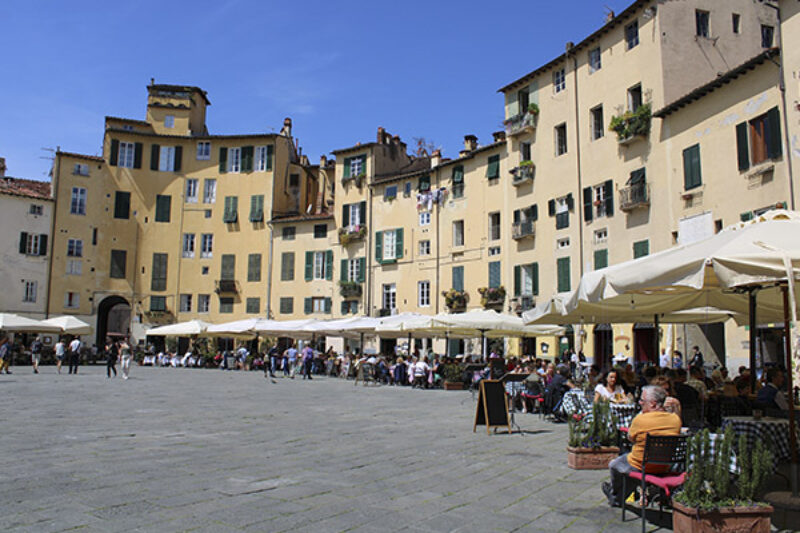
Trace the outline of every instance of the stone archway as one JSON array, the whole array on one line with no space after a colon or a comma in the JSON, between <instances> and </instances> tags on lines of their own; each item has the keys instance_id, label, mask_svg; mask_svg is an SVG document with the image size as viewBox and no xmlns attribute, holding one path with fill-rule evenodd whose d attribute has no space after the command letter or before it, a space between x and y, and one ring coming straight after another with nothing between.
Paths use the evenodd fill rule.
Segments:
<instances>
[{"instance_id":1,"label":"stone archway","mask_svg":"<svg viewBox=\"0 0 800 533\"><path fill-rule=\"evenodd\" d=\"M121 296L113 295L105 298L99 303L97 314L96 343L99 349L105 345L105 341L109 334L117 336L122 335L128 335L130 331L131 308L129 302Z\"/></svg>"}]
</instances>

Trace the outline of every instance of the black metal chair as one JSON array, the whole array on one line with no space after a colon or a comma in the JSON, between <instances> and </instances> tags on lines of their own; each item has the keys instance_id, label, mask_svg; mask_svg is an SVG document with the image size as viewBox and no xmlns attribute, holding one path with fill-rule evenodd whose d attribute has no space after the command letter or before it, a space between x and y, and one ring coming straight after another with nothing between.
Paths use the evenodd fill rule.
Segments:
<instances>
[{"instance_id":1,"label":"black metal chair","mask_svg":"<svg viewBox=\"0 0 800 533\"><path fill-rule=\"evenodd\" d=\"M668 500L672 491L684 483L687 455L687 435L665 436L655 436L648 434L646 438L641 472L633 471L623 478L623 497L627 497L627 483L628 477L639 480L641 484L642 506L641 510L642 532L646 532L646 506L645 504L648 484L656 486ZM663 508L664 498L659 498L659 521L663 515ZM664 473L648 473L648 467L661 467L656 469ZM626 504L622 500L622 521L625 521Z\"/></svg>"}]
</instances>

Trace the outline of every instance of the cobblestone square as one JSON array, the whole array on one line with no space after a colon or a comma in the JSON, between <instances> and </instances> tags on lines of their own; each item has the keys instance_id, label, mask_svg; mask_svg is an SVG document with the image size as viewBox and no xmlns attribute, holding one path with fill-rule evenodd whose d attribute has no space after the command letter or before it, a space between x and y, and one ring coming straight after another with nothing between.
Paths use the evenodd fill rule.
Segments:
<instances>
[{"instance_id":1,"label":"cobblestone square","mask_svg":"<svg viewBox=\"0 0 800 533\"><path fill-rule=\"evenodd\" d=\"M473 433L474 402L470 393L397 387L365 387L330 377L311 381L280 379L271 384L260 372L227 372L212 370L133 368L131 380L105 378L105 367L81 367L79 375L56 374L54 367L44 367L38 376L27 367L12 368L14 374L0 376L2 398L0 445L6 459L0 474L0 530L17 532L216 531L423 532L470 531L638 531L641 523L634 514L622 525L618 509L609 509L599 487L608 472L572 471L565 464L566 426L540 421L537 415L517 415L525 435L487 434L484 427Z\"/></svg>"}]
</instances>

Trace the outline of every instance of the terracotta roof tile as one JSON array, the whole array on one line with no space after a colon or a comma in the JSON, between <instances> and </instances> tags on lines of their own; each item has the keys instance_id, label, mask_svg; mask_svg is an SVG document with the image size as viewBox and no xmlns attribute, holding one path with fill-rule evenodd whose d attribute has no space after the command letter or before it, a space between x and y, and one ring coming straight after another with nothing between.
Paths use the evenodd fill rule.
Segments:
<instances>
[{"instance_id":1,"label":"terracotta roof tile","mask_svg":"<svg viewBox=\"0 0 800 533\"><path fill-rule=\"evenodd\" d=\"M51 183L49 182L9 177L2 177L0 180L0 193L19 196L49 200L52 200L51 195Z\"/></svg>"}]
</instances>

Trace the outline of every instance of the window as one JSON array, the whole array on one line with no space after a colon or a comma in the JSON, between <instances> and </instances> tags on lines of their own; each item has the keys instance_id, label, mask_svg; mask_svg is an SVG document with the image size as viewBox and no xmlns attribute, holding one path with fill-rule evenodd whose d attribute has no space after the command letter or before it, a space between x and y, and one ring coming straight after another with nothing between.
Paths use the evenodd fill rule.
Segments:
<instances>
[{"instance_id":1,"label":"window","mask_svg":"<svg viewBox=\"0 0 800 533\"><path fill-rule=\"evenodd\" d=\"M252 195L251 198L251 207L250 214L249 218L250 222L264 222L264 195Z\"/></svg>"},{"instance_id":2,"label":"window","mask_svg":"<svg viewBox=\"0 0 800 533\"><path fill-rule=\"evenodd\" d=\"M203 203L209 204L211 203L215 203L216 197L216 179L205 179L204 182Z\"/></svg>"},{"instance_id":3,"label":"window","mask_svg":"<svg viewBox=\"0 0 800 533\"><path fill-rule=\"evenodd\" d=\"M590 110L590 128L592 141L604 137L605 130L602 105L598 105Z\"/></svg>"},{"instance_id":4,"label":"window","mask_svg":"<svg viewBox=\"0 0 800 533\"><path fill-rule=\"evenodd\" d=\"M499 240L501 236L501 230L500 226L501 220L500 212L496 212L488 214L489 222L489 226L488 230L489 236L489 240Z\"/></svg>"},{"instance_id":5,"label":"window","mask_svg":"<svg viewBox=\"0 0 800 533\"><path fill-rule=\"evenodd\" d=\"M199 294L198 297L197 313L208 313L210 306L210 295L206 294Z\"/></svg>"},{"instance_id":6,"label":"window","mask_svg":"<svg viewBox=\"0 0 800 533\"><path fill-rule=\"evenodd\" d=\"M239 146L235 148L229 148L227 152L228 161L227 162L227 171L232 173L236 173L241 172L242 168L241 163L242 150Z\"/></svg>"},{"instance_id":7,"label":"window","mask_svg":"<svg viewBox=\"0 0 800 533\"><path fill-rule=\"evenodd\" d=\"M306 251L306 281L317 280L332 280L333 257L333 253L330 249L326 251Z\"/></svg>"},{"instance_id":8,"label":"window","mask_svg":"<svg viewBox=\"0 0 800 533\"><path fill-rule=\"evenodd\" d=\"M117 279L126 279L126 268L127 252L124 250L111 250L110 265L110 278Z\"/></svg>"},{"instance_id":9,"label":"window","mask_svg":"<svg viewBox=\"0 0 800 533\"><path fill-rule=\"evenodd\" d=\"M519 112L524 113L528 109L530 101L530 88L531 87L527 86L522 89L518 91L516 95L518 106Z\"/></svg>"},{"instance_id":10,"label":"window","mask_svg":"<svg viewBox=\"0 0 800 533\"><path fill-rule=\"evenodd\" d=\"M430 281L418 281L418 307L428 307L431 305L430 296Z\"/></svg>"},{"instance_id":11,"label":"window","mask_svg":"<svg viewBox=\"0 0 800 533\"><path fill-rule=\"evenodd\" d=\"M464 246L464 220L453 221L453 246L456 247Z\"/></svg>"},{"instance_id":12,"label":"window","mask_svg":"<svg viewBox=\"0 0 800 533\"><path fill-rule=\"evenodd\" d=\"M213 234L203 233L205 234L201 234L201 258L211 258L213 250Z\"/></svg>"},{"instance_id":13,"label":"window","mask_svg":"<svg viewBox=\"0 0 800 533\"><path fill-rule=\"evenodd\" d=\"M212 217L212 210L210 209L205 209L207 210L203 210L204 214L204 218L209 219Z\"/></svg>"},{"instance_id":14,"label":"window","mask_svg":"<svg viewBox=\"0 0 800 533\"><path fill-rule=\"evenodd\" d=\"M97 229L96 227L92 229L92 245L96 246L97 245L98 237L98 227Z\"/></svg>"},{"instance_id":15,"label":"window","mask_svg":"<svg viewBox=\"0 0 800 533\"><path fill-rule=\"evenodd\" d=\"M633 242L633 257L634 259L642 257L649 255L649 240L642 240L644 241Z\"/></svg>"},{"instance_id":16,"label":"window","mask_svg":"<svg viewBox=\"0 0 800 533\"><path fill-rule=\"evenodd\" d=\"M87 164L76 163L73 168L73 174L83 176L89 176L89 165Z\"/></svg>"},{"instance_id":17,"label":"window","mask_svg":"<svg viewBox=\"0 0 800 533\"><path fill-rule=\"evenodd\" d=\"M164 127L167 128L174 128L175 120L175 116L173 115L166 115L164 119Z\"/></svg>"},{"instance_id":18,"label":"window","mask_svg":"<svg viewBox=\"0 0 800 533\"><path fill-rule=\"evenodd\" d=\"M295 240L296 230L297 229L293 226L282 227L282 240L286 241Z\"/></svg>"},{"instance_id":19,"label":"window","mask_svg":"<svg viewBox=\"0 0 800 533\"><path fill-rule=\"evenodd\" d=\"M166 296L150 296L150 311L163 312L167 311L166 304Z\"/></svg>"},{"instance_id":20,"label":"window","mask_svg":"<svg viewBox=\"0 0 800 533\"><path fill-rule=\"evenodd\" d=\"M342 224L350 228L354 228L364 224L366 220L366 201L349 204L343 204Z\"/></svg>"},{"instance_id":21,"label":"window","mask_svg":"<svg viewBox=\"0 0 800 533\"><path fill-rule=\"evenodd\" d=\"M627 93L628 97L628 110L632 112L636 112L643 102L642 95L642 91L641 84L638 84L628 89Z\"/></svg>"},{"instance_id":22,"label":"window","mask_svg":"<svg viewBox=\"0 0 800 533\"><path fill-rule=\"evenodd\" d=\"M564 229L569 227L569 213L572 202L572 196L570 195L556 199L553 204L554 210L554 214L556 218L556 229Z\"/></svg>"},{"instance_id":23,"label":"window","mask_svg":"<svg viewBox=\"0 0 800 533\"><path fill-rule=\"evenodd\" d=\"M419 224L422 226L429 225L431 220L431 213L427 211L424 211L419 213Z\"/></svg>"},{"instance_id":24,"label":"window","mask_svg":"<svg viewBox=\"0 0 800 533\"><path fill-rule=\"evenodd\" d=\"M564 123L555 127L555 138L556 144L555 148L556 156L559 156L567 153L567 135L566 124Z\"/></svg>"},{"instance_id":25,"label":"window","mask_svg":"<svg viewBox=\"0 0 800 533\"><path fill-rule=\"evenodd\" d=\"M376 232L375 237L375 258L378 263L390 263L402 258L404 253L403 228Z\"/></svg>"},{"instance_id":26,"label":"window","mask_svg":"<svg viewBox=\"0 0 800 533\"><path fill-rule=\"evenodd\" d=\"M589 70L590 74L600 70L602 66L601 61L601 50L599 46L595 48L590 50L588 56Z\"/></svg>"},{"instance_id":27,"label":"window","mask_svg":"<svg viewBox=\"0 0 800 533\"><path fill-rule=\"evenodd\" d=\"M740 32L740 15L736 13L732 13L732 29L734 34L739 34Z\"/></svg>"},{"instance_id":28,"label":"window","mask_svg":"<svg viewBox=\"0 0 800 533\"><path fill-rule=\"evenodd\" d=\"M128 124L123 124L122 126L122 130L127 131L134 131L134 129L132 125Z\"/></svg>"},{"instance_id":29,"label":"window","mask_svg":"<svg viewBox=\"0 0 800 533\"><path fill-rule=\"evenodd\" d=\"M255 171L267 171L272 170L272 164L273 148L272 144L267 146L260 146L256 147L255 156Z\"/></svg>"},{"instance_id":30,"label":"window","mask_svg":"<svg viewBox=\"0 0 800 533\"><path fill-rule=\"evenodd\" d=\"M344 178L353 178L362 176L366 174L366 155L361 155L344 159Z\"/></svg>"},{"instance_id":31,"label":"window","mask_svg":"<svg viewBox=\"0 0 800 533\"><path fill-rule=\"evenodd\" d=\"M738 167L740 171L747 170L752 165L756 165L770 159L776 159L782 156L781 126L778 108L774 107L766 113L747 122L737 123L736 130L738 161Z\"/></svg>"},{"instance_id":32,"label":"window","mask_svg":"<svg viewBox=\"0 0 800 533\"><path fill-rule=\"evenodd\" d=\"M500 156L498 155L493 155L488 158L487 171L487 178L491 180L499 178L500 172L499 164Z\"/></svg>"},{"instance_id":33,"label":"window","mask_svg":"<svg viewBox=\"0 0 800 533\"><path fill-rule=\"evenodd\" d=\"M195 233L184 233L182 241L183 244L182 249L182 256L185 258L194 258L195 254Z\"/></svg>"},{"instance_id":34,"label":"window","mask_svg":"<svg viewBox=\"0 0 800 533\"><path fill-rule=\"evenodd\" d=\"M422 256L426 256L430 255L431 251L431 244L430 240L422 240L420 241L419 242L419 255Z\"/></svg>"},{"instance_id":35,"label":"window","mask_svg":"<svg viewBox=\"0 0 800 533\"><path fill-rule=\"evenodd\" d=\"M248 297L246 300L246 313L251 314L258 314L260 311L260 298L256 297Z\"/></svg>"},{"instance_id":36,"label":"window","mask_svg":"<svg viewBox=\"0 0 800 533\"><path fill-rule=\"evenodd\" d=\"M201 141L197 143L196 158L198 160L209 160L211 151L211 143L208 141Z\"/></svg>"},{"instance_id":37,"label":"window","mask_svg":"<svg viewBox=\"0 0 800 533\"><path fill-rule=\"evenodd\" d=\"M602 249L594 251L594 269L597 270L602 268L606 268L608 265L608 249Z\"/></svg>"},{"instance_id":38,"label":"window","mask_svg":"<svg viewBox=\"0 0 800 533\"><path fill-rule=\"evenodd\" d=\"M341 314L344 315L350 314L354 314L358 313L358 300L343 300L341 303Z\"/></svg>"},{"instance_id":39,"label":"window","mask_svg":"<svg viewBox=\"0 0 800 533\"><path fill-rule=\"evenodd\" d=\"M204 276L209 274L209 266L205 266L205 265L201 267L201 275L205 275Z\"/></svg>"},{"instance_id":40,"label":"window","mask_svg":"<svg viewBox=\"0 0 800 533\"><path fill-rule=\"evenodd\" d=\"M78 239L68 239L67 254L68 257L82 257L83 244L82 240Z\"/></svg>"},{"instance_id":41,"label":"window","mask_svg":"<svg viewBox=\"0 0 800 533\"><path fill-rule=\"evenodd\" d=\"M233 313L233 309L234 299L233 297L219 297L219 312L222 314L226 314Z\"/></svg>"},{"instance_id":42,"label":"window","mask_svg":"<svg viewBox=\"0 0 800 533\"><path fill-rule=\"evenodd\" d=\"M136 157L136 147L134 143L124 142L119 142L118 149L118 153L117 166L125 168L134 168L134 165ZM113 141L112 143L112 154L113 152Z\"/></svg>"},{"instance_id":43,"label":"window","mask_svg":"<svg viewBox=\"0 0 800 533\"><path fill-rule=\"evenodd\" d=\"M426 175L422 176L418 179L418 191L422 192L426 192L430 191L430 176Z\"/></svg>"},{"instance_id":44,"label":"window","mask_svg":"<svg viewBox=\"0 0 800 533\"><path fill-rule=\"evenodd\" d=\"M464 194L464 170L463 166L459 165L452 168L452 198L462 198Z\"/></svg>"},{"instance_id":45,"label":"window","mask_svg":"<svg viewBox=\"0 0 800 533\"><path fill-rule=\"evenodd\" d=\"M365 258L355 258L351 259L342 259L342 281L359 282L363 282L365 278Z\"/></svg>"},{"instance_id":46,"label":"window","mask_svg":"<svg viewBox=\"0 0 800 533\"><path fill-rule=\"evenodd\" d=\"M464 266L453 266L452 269L452 280L451 284L453 289L459 291L464 291Z\"/></svg>"},{"instance_id":47,"label":"window","mask_svg":"<svg viewBox=\"0 0 800 533\"><path fill-rule=\"evenodd\" d=\"M409 197L411 196L412 188L412 183L407 181L404 185L404 197Z\"/></svg>"},{"instance_id":48,"label":"window","mask_svg":"<svg viewBox=\"0 0 800 533\"><path fill-rule=\"evenodd\" d=\"M156 203L155 222L164 222L169 223L171 218L170 214L171 208L171 196L167 195L156 195Z\"/></svg>"},{"instance_id":49,"label":"window","mask_svg":"<svg viewBox=\"0 0 800 533\"><path fill-rule=\"evenodd\" d=\"M314 297L306 299L310 304L310 308L309 310L307 304L307 313L330 313L331 307L331 298L321 297Z\"/></svg>"},{"instance_id":50,"label":"window","mask_svg":"<svg viewBox=\"0 0 800 533\"><path fill-rule=\"evenodd\" d=\"M393 310L397 308L396 305L396 284L393 283L389 284L382 284L382 299L383 309Z\"/></svg>"},{"instance_id":51,"label":"window","mask_svg":"<svg viewBox=\"0 0 800 533\"><path fill-rule=\"evenodd\" d=\"M168 255L165 253L154 253L152 262L151 283L151 291L165 291L167 287L167 267Z\"/></svg>"},{"instance_id":52,"label":"window","mask_svg":"<svg viewBox=\"0 0 800 533\"><path fill-rule=\"evenodd\" d=\"M114 216L115 219L129 219L130 213L130 198L131 196L130 192L124 191L115 191Z\"/></svg>"},{"instance_id":53,"label":"window","mask_svg":"<svg viewBox=\"0 0 800 533\"><path fill-rule=\"evenodd\" d=\"M33 255L35 256L46 255L46 248L47 236L43 234L33 234L25 232L21 232L20 237L20 253L27 255Z\"/></svg>"},{"instance_id":54,"label":"window","mask_svg":"<svg viewBox=\"0 0 800 533\"><path fill-rule=\"evenodd\" d=\"M284 314L293 314L293 297L281 297L279 301L279 313Z\"/></svg>"},{"instance_id":55,"label":"window","mask_svg":"<svg viewBox=\"0 0 800 533\"><path fill-rule=\"evenodd\" d=\"M493 247L488 247L488 256L496 256L501 254L501 247L499 246L491 246Z\"/></svg>"},{"instance_id":56,"label":"window","mask_svg":"<svg viewBox=\"0 0 800 533\"><path fill-rule=\"evenodd\" d=\"M290 281L294 280L295 260L295 256L294 252L283 252L281 255L281 281Z\"/></svg>"},{"instance_id":57,"label":"window","mask_svg":"<svg viewBox=\"0 0 800 533\"><path fill-rule=\"evenodd\" d=\"M538 295L539 290L538 275L538 263L529 263L531 264L517 265L514 269L514 292L515 296L531 296Z\"/></svg>"},{"instance_id":58,"label":"window","mask_svg":"<svg viewBox=\"0 0 800 533\"><path fill-rule=\"evenodd\" d=\"M565 249L570 247L570 240L569 236L564 238L558 239L556 242L556 248L560 250Z\"/></svg>"},{"instance_id":59,"label":"window","mask_svg":"<svg viewBox=\"0 0 800 533\"><path fill-rule=\"evenodd\" d=\"M29 214L36 215L42 215L43 213L43 206L38 204L31 204L29 208Z\"/></svg>"},{"instance_id":60,"label":"window","mask_svg":"<svg viewBox=\"0 0 800 533\"><path fill-rule=\"evenodd\" d=\"M24 292L22 302L35 303L37 298L37 281L27 281L27 279L24 283Z\"/></svg>"},{"instance_id":61,"label":"window","mask_svg":"<svg viewBox=\"0 0 800 533\"><path fill-rule=\"evenodd\" d=\"M710 36L709 23L709 11L697 10L695 11L696 27L696 36L701 37L707 38Z\"/></svg>"},{"instance_id":62,"label":"window","mask_svg":"<svg viewBox=\"0 0 800 533\"><path fill-rule=\"evenodd\" d=\"M603 184L584 188L583 194L584 217L586 222L590 222L592 219L605 217L613 215L613 180L606 180Z\"/></svg>"},{"instance_id":63,"label":"window","mask_svg":"<svg viewBox=\"0 0 800 533\"><path fill-rule=\"evenodd\" d=\"M501 284L501 261L493 261L488 263L488 286L491 288L498 288Z\"/></svg>"},{"instance_id":64,"label":"window","mask_svg":"<svg viewBox=\"0 0 800 533\"><path fill-rule=\"evenodd\" d=\"M382 259L385 261L389 260L394 260L397 258L396 249L396 232L393 230L390 230L382 232L383 242L383 250Z\"/></svg>"},{"instance_id":65,"label":"window","mask_svg":"<svg viewBox=\"0 0 800 533\"><path fill-rule=\"evenodd\" d=\"M699 143L683 150L684 182L684 189L689 190L698 187L702 184L700 150Z\"/></svg>"},{"instance_id":66,"label":"window","mask_svg":"<svg viewBox=\"0 0 800 533\"><path fill-rule=\"evenodd\" d=\"M391 186L386 186L384 190L384 200L387 201L395 199L397 196L397 188L396 184Z\"/></svg>"},{"instance_id":67,"label":"window","mask_svg":"<svg viewBox=\"0 0 800 533\"><path fill-rule=\"evenodd\" d=\"M327 224L315 224L314 227L314 238L326 238L327 236Z\"/></svg>"},{"instance_id":68,"label":"window","mask_svg":"<svg viewBox=\"0 0 800 533\"><path fill-rule=\"evenodd\" d=\"M571 282L570 261L569 257L557 258L557 289L559 293L568 292L571 290Z\"/></svg>"},{"instance_id":69,"label":"window","mask_svg":"<svg viewBox=\"0 0 800 533\"><path fill-rule=\"evenodd\" d=\"M159 151L157 151L158 145L153 145L152 157L157 159L157 170L164 172L165 171L179 171L181 168L181 163L182 147L166 146L161 146ZM151 162L151 169L156 171L155 162Z\"/></svg>"},{"instance_id":70,"label":"window","mask_svg":"<svg viewBox=\"0 0 800 533\"><path fill-rule=\"evenodd\" d=\"M64 307L67 308L79 308L79 294L75 292L65 292Z\"/></svg>"},{"instance_id":71,"label":"window","mask_svg":"<svg viewBox=\"0 0 800 533\"><path fill-rule=\"evenodd\" d=\"M192 311L192 294L180 294L179 308L179 312L184 313L188 313Z\"/></svg>"},{"instance_id":72,"label":"window","mask_svg":"<svg viewBox=\"0 0 800 533\"><path fill-rule=\"evenodd\" d=\"M595 231L594 234L593 241L595 244L599 244L607 242L608 236L608 228L603 228Z\"/></svg>"},{"instance_id":73,"label":"window","mask_svg":"<svg viewBox=\"0 0 800 533\"><path fill-rule=\"evenodd\" d=\"M558 93L566 89L565 73L565 69L561 68L553 72L553 80L554 92Z\"/></svg>"},{"instance_id":74,"label":"window","mask_svg":"<svg viewBox=\"0 0 800 533\"><path fill-rule=\"evenodd\" d=\"M767 25L761 25L761 44L762 48L770 48L773 46L774 38L774 27Z\"/></svg>"},{"instance_id":75,"label":"window","mask_svg":"<svg viewBox=\"0 0 800 533\"><path fill-rule=\"evenodd\" d=\"M259 253L255 254L248 254L248 267L247 282L260 282L261 280L262 254Z\"/></svg>"},{"instance_id":76,"label":"window","mask_svg":"<svg viewBox=\"0 0 800 533\"><path fill-rule=\"evenodd\" d=\"M235 268L236 258L235 254L222 254L221 259L221 265L220 278L221 280L230 281L235 280Z\"/></svg>"},{"instance_id":77,"label":"window","mask_svg":"<svg viewBox=\"0 0 800 533\"><path fill-rule=\"evenodd\" d=\"M223 223L236 223L238 219L238 196L226 196L224 202Z\"/></svg>"},{"instance_id":78,"label":"window","mask_svg":"<svg viewBox=\"0 0 800 533\"><path fill-rule=\"evenodd\" d=\"M72 187L70 211L71 214L84 215L86 214L87 190L86 188Z\"/></svg>"},{"instance_id":79,"label":"window","mask_svg":"<svg viewBox=\"0 0 800 533\"><path fill-rule=\"evenodd\" d=\"M66 275L82 275L82 260L68 260L66 264Z\"/></svg>"},{"instance_id":80,"label":"window","mask_svg":"<svg viewBox=\"0 0 800 533\"><path fill-rule=\"evenodd\" d=\"M199 179L186 179L185 200L186 203L198 203L198 188Z\"/></svg>"},{"instance_id":81,"label":"window","mask_svg":"<svg viewBox=\"0 0 800 533\"><path fill-rule=\"evenodd\" d=\"M626 49L629 50L635 47L639 44L638 21L633 22L625 27L625 31Z\"/></svg>"},{"instance_id":82,"label":"window","mask_svg":"<svg viewBox=\"0 0 800 533\"><path fill-rule=\"evenodd\" d=\"M519 146L520 156L520 161L531 161L531 143L527 142L520 142Z\"/></svg>"}]
</instances>

